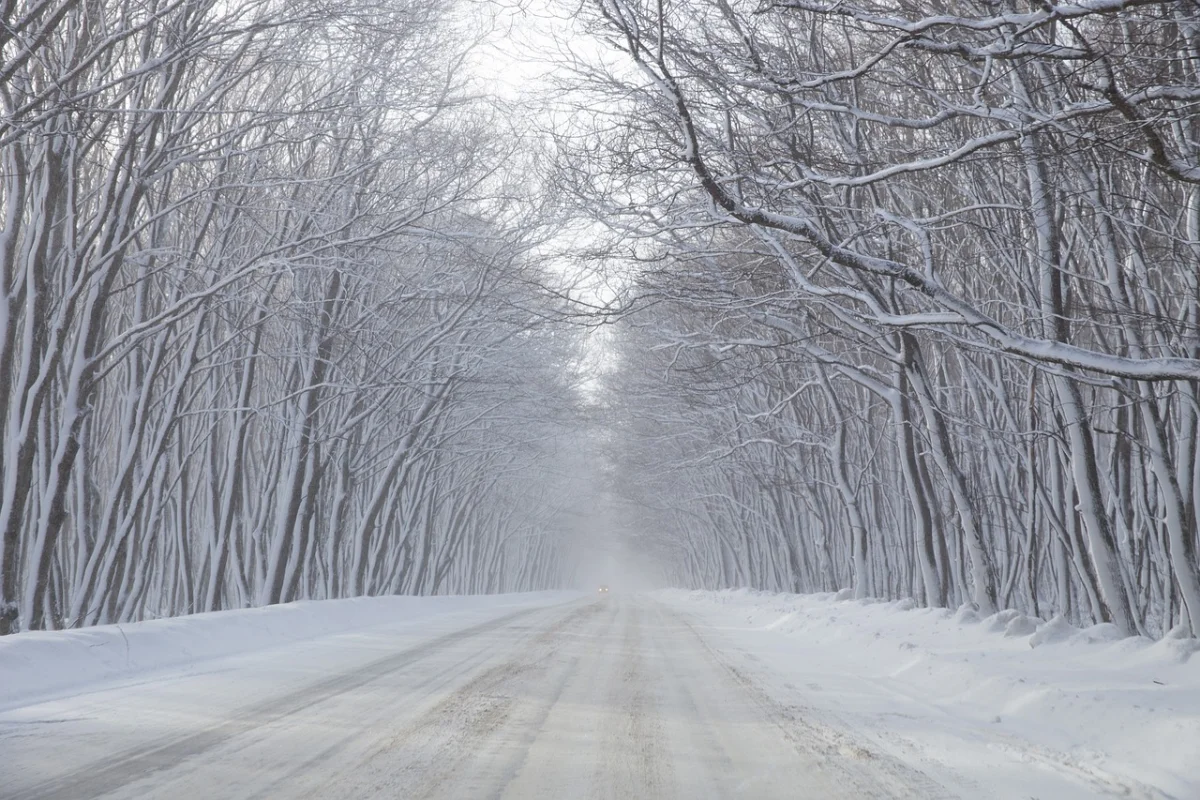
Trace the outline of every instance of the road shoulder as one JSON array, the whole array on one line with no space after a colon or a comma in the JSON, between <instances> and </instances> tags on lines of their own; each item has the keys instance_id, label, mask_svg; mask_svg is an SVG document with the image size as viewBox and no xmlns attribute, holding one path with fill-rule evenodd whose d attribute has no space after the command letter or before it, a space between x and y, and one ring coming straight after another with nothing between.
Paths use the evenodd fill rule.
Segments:
<instances>
[{"instance_id":1,"label":"road shoulder","mask_svg":"<svg viewBox=\"0 0 1200 800\"><path fill-rule=\"evenodd\" d=\"M1180 751L1200 739L1200 719L1186 681L1198 682L1197 666L1170 657L1170 643L1124 642L1053 642L1040 649L994 628L999 621L971 619L964 613L914 609L911 604L837 600L833 597L739 592L658 592L655 597L686 619L730 669L755 686L808 730L807 737L869 759L899 762L964 797L1087 799L1108 796L1164 799L1200 796L1200 764ZM1126 709L1133 731L1122 726ZM1095 663L1090 673L1079 664Z\"/></svg>"}]
</instances>

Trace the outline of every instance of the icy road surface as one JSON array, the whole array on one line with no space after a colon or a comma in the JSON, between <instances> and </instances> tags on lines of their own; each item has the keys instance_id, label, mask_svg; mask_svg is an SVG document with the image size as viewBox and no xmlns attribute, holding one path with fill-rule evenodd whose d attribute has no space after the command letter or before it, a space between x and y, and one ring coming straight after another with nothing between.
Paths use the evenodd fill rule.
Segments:
<instances>
[{"instance_id":1,"label":"icy road surface","mask_svg":"<svg viewBox=\"0 0 1200 800\"><path fill-rule=\"evenodd\" d=\"M807 722L794 705L773 698L713 645L691 621L650 597L613 595L529 608L495 610L488 619L441 617L415 631L368 631L329 637L286 649L215 660L210 669L23 706L0 713L0 797L27 800L77 800L81 798L442 798L535 798L582 800L589 798L936 798L964 796L958 788L842 731ZM989 794L977 786L971 797Z\"/></svg>"}]
</instances>

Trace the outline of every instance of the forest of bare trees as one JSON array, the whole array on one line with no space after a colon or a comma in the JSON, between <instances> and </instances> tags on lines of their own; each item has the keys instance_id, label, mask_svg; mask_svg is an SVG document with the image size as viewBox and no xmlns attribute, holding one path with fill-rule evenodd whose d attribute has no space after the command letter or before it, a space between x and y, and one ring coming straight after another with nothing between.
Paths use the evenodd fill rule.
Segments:
<instances>
[{"instance_id":1,"label":"forest of bare trees","mask_svg":"<svg viewBox=\"0 0 1200 800\"><path fill-rule=\"evenodd\" d=\"M547 465L572 396L575 339L548 329L539 285L537 198L523 186L523 158L487 103L470 90L461 63L473 44L471 26L440 0L326 3L304 0L33 0L5 3L0 45L0 213L0 423L3 427L0 514L0 631L88 625L292 600L386 593L486 592L554 584L563 554L548 530L562 482Z\"/></svg>"},{"instance_id":2,"label":"forest of bare trees","mask_svg":"<svg viewBox=\"0 0 1200 800\"><path fill-rule=\"evenodd\" d=\"M498 102L470 62L502 3L432 0L8 0L0 15L0 632L71 627L299 600L393 593L493 592L565 586L578 571L570 520L602 513L672 585L850 593L1113 624L1122 634L1200 635L1200 5L1192 0L1005 1L605 0L539 3L563 23L541 57L556 64L543 105Z\"/></svg>"},{"instance_id":3,"label":"forest of bare trees","mask_svg":"<svg viewBox=\"0 0 1200 800\"><path fill-rule=\"evenodd\" d=\"M590 136L564 145L564 164L580 208L606 227L612 259L625 261L632 285L608 375L614 481L660 546L672 550L675 583L813 591L852 587L855 597L914 597L933 607L972 603L982 614L1005 608L1081 622L1108 621L1125 633L1192 635L1200 631L1197 513L1200 501L1200 6L1194 2L1087 0L1075 3L592 0L585 25L609 50L573 65Z\"/></svg>"}]
</instances>

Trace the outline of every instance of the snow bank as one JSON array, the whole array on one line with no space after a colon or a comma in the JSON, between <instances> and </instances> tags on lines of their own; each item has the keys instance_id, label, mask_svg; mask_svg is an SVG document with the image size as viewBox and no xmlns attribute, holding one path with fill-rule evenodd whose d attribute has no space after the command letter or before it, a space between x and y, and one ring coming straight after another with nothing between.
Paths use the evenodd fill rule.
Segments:
<instances>
[{"instance_id":1,"label":"snow bank","mask_svg":"<svg viewBox=\"0 0 1200 800\"><path fill-rule=\"evenodd\" d=\"M20 705L83 688L87 685L127 680L165 669L177 670L211 659L259 651L336 634L384 626L415 624L437 617L486 610L491 617L522 608L560 603L567 595L558 591L503 595L418 597L397 596L299 602L256 608L214 612L121 625L109 625L58 632L27 632L0 638L0 709Z\"/></svg>"},{"instance_id":2,"label":"snow bank","mask_svg":"<svg viewBox=\"0 0 1200 800\"><path fill-rule=\"evenodd\" d=\"M1058 617L1045 623L1009 610L981 619L971 610L921 609L911 601L846 600L842 595L786 595L750 591L694 592L670 590L657 593L657 598L685 612L787 682L778 685L799 694L802 703L850 717L884 737L907 739L911 747L946 763L979 759L979 752L1009 749L1030 765L1073 770L1099 794L1111 792L1150 797L1200 798L1200 661L1198 640L1171 635L1160 641L1123 637L1109 624L1079 630ZM962 743L974 737L980 744L975 752ZM970 763L956 765L969 772Z\"/></svg>"}]
</instances>

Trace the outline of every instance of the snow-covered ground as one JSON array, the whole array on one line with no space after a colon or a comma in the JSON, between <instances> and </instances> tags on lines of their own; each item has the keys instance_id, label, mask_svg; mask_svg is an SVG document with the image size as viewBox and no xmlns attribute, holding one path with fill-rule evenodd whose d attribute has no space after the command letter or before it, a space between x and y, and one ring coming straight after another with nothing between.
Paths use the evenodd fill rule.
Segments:
<instances>
[{"instance_id":1,"label":"snow-covered ground","mask_svg":"<svg viewBox=\"0 0 1200 800\"><path fill-rule=\"evenodd\" d=\"M325 601L305 601L264 607L214 612L121 625L108 625L58 632L30 632L0 638L0 710L55 697L157 679L177 679L198 671L211 671L215 659L243 655L285 659L307 654L307 648L288 650L287 645L298 645L342 635L357 643L368 633L384 636L406 634L417 637L448 625L468 626L512 611L555 603L576 595L557 591L488 596L370 597Z\"/></svg>"},{"instance_id":2,"label":"snow-covered ground","mask_svg":"<svg viewBox=\"0 0 1200 800\"><path fill-rule=\"evenodd\" d=\"M987 621L900 605L742 592L613 594L548 593L467 598L387 598L305 603L71 632L17 635L0 641L0 797L6 800L253 798L358 798L548 800L595 798L798 800L1177 798L1200 798L1200 660L1194 640L1113 641L1103 628L1081 632L1051 623L1030 634L1030 623L1007 615Z\"/></svg>"},{"instance_id":3,"label":"snow-covered ground","mask_svg":"<svg viewBox=\"0 0 1200 800\"><path fill-rule=\"evenodd\" d=\"M886 602L839 599L834 595L787 595L747 591L691 592L671 590L654 595L690 620L707 642L778 705L793 708L797 717L822 732L833 746L863 749L864 759L887 753L933 776L962 797L1040 798L1044 800L1112 796L1200 799L1200 654L1196 639L1121 639L1106 625L1079 631L1060 620L1042 623L1007 612L981 620L967 608L957 612L914 608L911 601Z\"/></svg>"}]
</instances>

